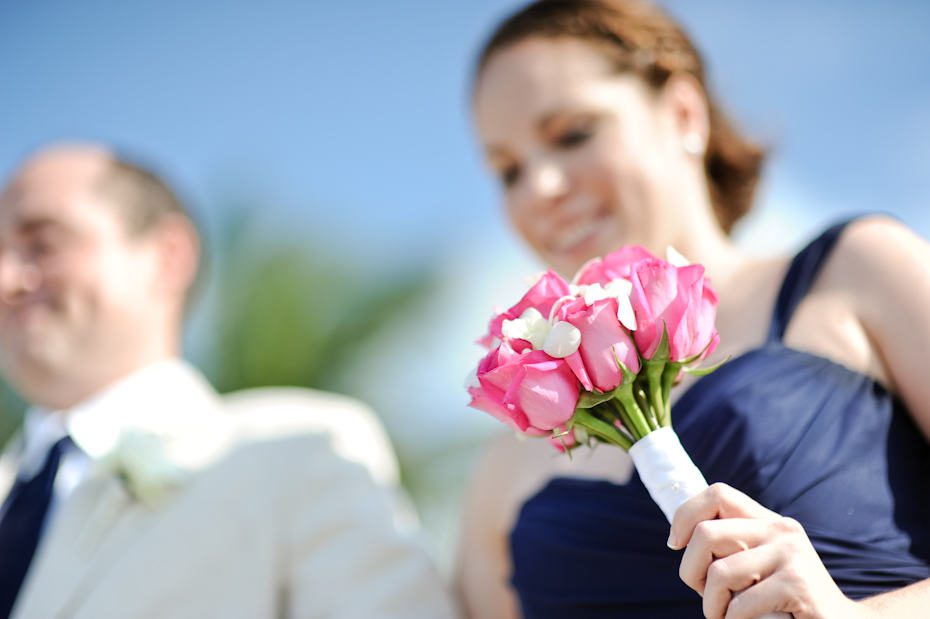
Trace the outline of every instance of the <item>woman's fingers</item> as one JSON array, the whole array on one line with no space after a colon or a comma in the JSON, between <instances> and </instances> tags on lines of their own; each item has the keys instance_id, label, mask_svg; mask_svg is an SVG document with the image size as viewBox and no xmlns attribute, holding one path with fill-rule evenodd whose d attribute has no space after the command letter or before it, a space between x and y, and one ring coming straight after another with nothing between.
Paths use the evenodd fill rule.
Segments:
<instances>
[{"instance_id":1,"label":"woman's fingers","mask_svg":"<svg viewBox=\"0 0 930 619\"><path fill-rule=\"evenodd\" d=\"M709 576L712 565L721 559L760 545L773 536L772 528L775 521L743 518L708 520L698 523L695 527L681 561L679 572L681 579L693 589L703 595L706 580Z\"/></svg>"},{"instance_id":2,"label":"woman's fingers","mask_svg":"<svg viewBox=\"0 0 930 619\"><path fill-rule=\"evenodd\" d=\"M723 484L715 484L680 506L673 519L669 543L671 547L686 548L679 573L683 581L704 596L704 609L707 616L716 619L739 619L762 616L777 611L800 613L806 617L828 616L847 617L858 606L843 595L831 578L802 527L797 521L776 514L737 490Z\"/></svg>"},{"instance_id":3,"label":"woman's fingers","mask_svg":"<svg viewBox=\"0 0 930 619\"><path fill-rule=\"evenodd\" d=\"M768 580L776 571L780 563L780 554L777 548L772 545L762 545L714 561L708 568L703 600L704 615L709 619L723 619L729 613L728 608L734 601ZM738 608L746 605L738 603Z\"/></svg>"},{"instance_id":4,"label":"woman's fingers","mask_svg":"<svg viewBox=\"0 0 930 619\"><path fill-rule=\"evenodd\" d=\"M725 619L755 619L776 612L790 612L785 605L786 601L792 600L793 592L787 590L789 586L786 580L776 576L764 579L735 596L729 601L723 615L713 615Z\"/></svg>"},{"instance_id":5,"label":"woman's fingers","mask_svg":"<svg viewBox=\"0 0 930 619\"><path fill-rule=\"evenodd\" d=\"M779 518L778 514L767 509L743 493L725 484L715 483L706 490L690 499L679 507L673 518L668 544L670 548L681 549L689 543L694 529L700 522L720 518L751 518L770 519Z\"/></svg>"}]
</instances>

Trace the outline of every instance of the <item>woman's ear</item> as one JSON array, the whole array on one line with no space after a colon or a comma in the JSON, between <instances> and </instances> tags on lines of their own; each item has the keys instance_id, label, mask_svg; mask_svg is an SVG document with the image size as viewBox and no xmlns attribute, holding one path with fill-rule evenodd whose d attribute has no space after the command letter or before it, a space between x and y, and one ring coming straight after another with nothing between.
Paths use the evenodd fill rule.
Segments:
<instances>
[{"instance_id":1,"label":"woman's ear","mask_svg":"<svg viewBox=\"0 0 930 619\"><path fill-rule=\"evenodd\" d=\"M672 131L686 153L693 156L703 156L708 143L710 131L710 117L707 100L704 90L696 78L687 73L678 73L671 76L663 88L660 97L661 103L669 115Z\"/></svg>"}]
</instances>

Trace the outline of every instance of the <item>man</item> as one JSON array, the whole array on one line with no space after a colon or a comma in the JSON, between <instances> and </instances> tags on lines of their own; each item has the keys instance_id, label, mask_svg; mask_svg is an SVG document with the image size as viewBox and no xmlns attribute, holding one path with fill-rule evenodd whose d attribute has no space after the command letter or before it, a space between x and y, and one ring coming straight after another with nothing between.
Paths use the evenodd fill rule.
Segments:
<instances>
[{"instance_id":1,"label":"man","mask_svg":"<svg viewBox=\"0 0 930 619\"><path fill-rule=\"evenodd\" d=\"M183 308L197 269L198 241L194 226L171 191L155 176L95 146L58 146L41 151L16 172L0 197L0 370L31 405L20 437L10 442L0 468L0 571L0 616L19 619L86 618L446 617L453 614L439 580L423 554L395 529L393 502L365 468L342 457L331 432L319 431L319 417L370 422L361 406L344 398L319 396L305 424L299 414L278 415L253 403L249 412L232 414L196 370L178 359Z\"/></svg>"}]
</instances>

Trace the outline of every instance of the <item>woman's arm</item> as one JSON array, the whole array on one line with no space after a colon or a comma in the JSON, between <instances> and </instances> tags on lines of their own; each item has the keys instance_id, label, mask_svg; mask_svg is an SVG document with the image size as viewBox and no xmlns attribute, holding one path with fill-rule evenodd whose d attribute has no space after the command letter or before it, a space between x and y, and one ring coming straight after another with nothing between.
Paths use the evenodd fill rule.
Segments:
<instances>
[{"instance_id":1,"label":"woman's arm","mask_svg":"<svg viewBox=\"0 0 930 619\"><path fill-rule=\"evenodd\" d=\"M930 375L926 360L930 351L930 245L896 220L883 217L874 217L852 224L837 248L845 272L851 280L857 277L865 294L856 295L856 312L878 349L895 391L904 403L926 438L930 441ZM862 601L865 606L876 611L877 617L926 617L930 606L930 579Z\"/></svg>"},{"instance_id":2,"label":"woman's arm","mask_svg":"<svg viewBox=\"0 0 930 619\"><path fill-rule=\"evenodd\" d=\"M755 617L774 611L791 612L796 619L843 617L853 619L925 617L930 606L930 580L858 602L847 599L833 581L799 523L769 511L744 494L723 484L716 484L678 509L671 528L670 547L686 548L679 571L684 582L703 595L706 617L733 619ZM881 216L854 222L844 234L831 260L835 265L836 282L845 293L880 356L892 388L903 401L923 433L930 441L930 381L925 360L930 349L930 245L898 222ZM743 591L736 597L731 591Z\"/></svg>"},{"instance_id":3,"label":"woman's arm","mask_svg":"<svg viewBox=\"0 0 930 619\"><path fill-rule=\"evenodd\" d=\"M494 440L478 465L466 496L456 563L455 589L466 618L474 619L516 619L520 617L518 603L509 583L511 568L508 533L516 512L515 479L521 465L519 454L515 454L516 440L509 435Z\"/></svg>"},{"instance_id":4,"label":"woman's arm","mask_svg":"<svg viewBox=\"0 0 930 619\"><path fill-rule=\"evenodd\" d=\"M876 348L891 382L890 386L902 400L925 436L930 441L930 380L926 360L930 351L930 245L897 221L883 217L873 217L853 223L841 238L836 250L836 262L855 312Z\"/></svg>"},{"instance_id":5,"label":"woman's arm","mask_svg":"<svg viewBox=\"0 0 930 619\"><path fill-rule=\"evenodd\" d=\"M867 608L875 611L873 617L899 617L903 619L911 618L926 617L930 606L930 580L924 580L906 587L862 600L862 604Z\"/></svg>"}]
</instances>

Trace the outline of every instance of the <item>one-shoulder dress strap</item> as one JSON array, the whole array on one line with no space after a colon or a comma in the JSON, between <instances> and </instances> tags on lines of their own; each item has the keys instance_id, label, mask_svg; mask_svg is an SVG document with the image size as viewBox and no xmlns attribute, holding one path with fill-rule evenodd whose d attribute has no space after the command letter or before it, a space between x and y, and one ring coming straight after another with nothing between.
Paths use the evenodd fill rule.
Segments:
<instances>
[{"instance_id":1,"label":"one-shoulder dress strap","mask_svg":"<svg viewBox=\"0 0 930 619\"><path fill-rule=\"evenodd\" d=\"M795 310L810 289L845 228L859 217L853 217L834 224L800 251L793 259L783 280L775 305L767 339L769 343L780 342Z\"/></svg>"}]
</instances>

